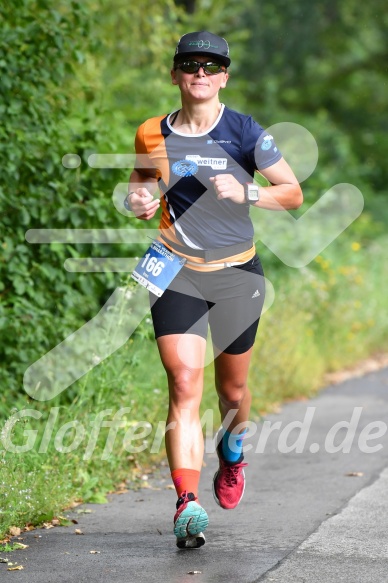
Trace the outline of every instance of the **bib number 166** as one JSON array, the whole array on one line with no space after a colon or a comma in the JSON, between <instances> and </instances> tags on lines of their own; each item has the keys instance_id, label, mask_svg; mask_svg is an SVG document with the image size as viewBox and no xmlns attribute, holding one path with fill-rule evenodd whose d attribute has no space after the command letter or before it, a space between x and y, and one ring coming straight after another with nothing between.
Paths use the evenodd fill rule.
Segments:
<instances>
[{"instance_id":1,"label":"bib number 166","mask_svg":"<svg viewBox=\"0 0 388 583\"><path fill-rule=\"evenodd\" d=\"M151 245L144 256L140 260L132 274L132 278L155 295L159 297L162 295L174 278L182 268L186 260L177 256L156 239Z\"/></svg>"},{"instance_id":2,"label":"bib number 166","mask_svg":"<svg viewBox=\"0 0 388 583\"><path fill-rule=\"evenodd\" d=\"M163 261L159 260L154 256L150 257L150 253L147 253L144 257L144 259L141 265L141 268L145 268L147 272L151 273L153 276L157 277L162 271L165 266L165 264Z\"/></svg>"}]
</instances>

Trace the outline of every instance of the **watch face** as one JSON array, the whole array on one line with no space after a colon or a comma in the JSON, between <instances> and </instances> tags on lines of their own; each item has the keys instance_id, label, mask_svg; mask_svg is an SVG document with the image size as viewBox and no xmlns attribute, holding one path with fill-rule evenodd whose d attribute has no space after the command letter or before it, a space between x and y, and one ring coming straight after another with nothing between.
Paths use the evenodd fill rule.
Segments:
<instances>
[{"instance_id":1,"label":"watch face","mask_svg":"<svg viewBox=\"0 0 388 583\"><path fill-rule=\"evenodd\" d=\"M253 185L248 185L248 200L251 201L258 201L259 199L259 187L256 185L251 184Z\"/></svg>"}]
</instances>

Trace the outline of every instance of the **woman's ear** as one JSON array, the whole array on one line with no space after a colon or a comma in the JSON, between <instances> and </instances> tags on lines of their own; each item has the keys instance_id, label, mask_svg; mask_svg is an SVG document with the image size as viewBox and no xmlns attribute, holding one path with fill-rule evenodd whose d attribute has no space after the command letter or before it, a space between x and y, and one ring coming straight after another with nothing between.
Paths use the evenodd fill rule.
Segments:
<instances>
[{"instance_id":1,"label":"woman's ear","mask_svg":"<svg viewBox=\"0 0 388 583\"><path fill-rule=\"evenodd\" d=\"M222 89L226 87L229 76L228 72L224 73L224 78L220 85L220 89Z\"/></svg>"},{"instance_id":2,"label":"woman's ear","mask_svg":"<svg viewBox=\"0 0 388 583\"><path fill-rule=\"evenodd\" d=\"M170 73L171 73L172 84L174 85L178 85L177 75L177 71L175 69L171 69Z\"/></svg>"}]
</instances>

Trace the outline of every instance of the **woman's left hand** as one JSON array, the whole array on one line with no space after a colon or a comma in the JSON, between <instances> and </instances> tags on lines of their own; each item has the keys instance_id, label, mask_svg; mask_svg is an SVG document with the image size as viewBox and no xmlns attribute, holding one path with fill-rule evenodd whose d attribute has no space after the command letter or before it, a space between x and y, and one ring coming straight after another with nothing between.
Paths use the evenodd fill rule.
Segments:
<instances>
[{"instance_id":1,"label":"woman's left hand","mask_svg":"<svg viewBox=\"0 0 388 583\"><path fill-rule=\"evenodd\" d=\"M229 199L237 204L241 204L245 203L244 186L237 181L235 177L231 174L219 174L213 177L210 177L210 181L213 183L215 191L217 195L217 200L225 199Z\"/></svg>"}]
</instances>

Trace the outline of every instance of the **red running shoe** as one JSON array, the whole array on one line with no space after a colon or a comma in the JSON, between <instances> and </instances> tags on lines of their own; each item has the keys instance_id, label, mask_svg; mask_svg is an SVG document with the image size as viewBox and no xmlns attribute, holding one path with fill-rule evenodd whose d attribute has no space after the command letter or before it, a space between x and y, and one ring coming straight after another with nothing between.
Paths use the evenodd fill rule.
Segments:
<instances>
[{"instance_id":1,"label":"red running shoe","mask_svg":"<svg viewBox=\"0 0 388 583\"><path fill-rule=\"evenodd\" d=\"M203 532L209 524L208 516L205 510L196 502L197 498L193 493L187 493L185 490L178 499L176 506L177 510L174 517L174 533L177 538L177 543L178 548L197 548L205 545L205 538Z\"/></svg>"},{"instance_id":2,"label":"red running shoe","mask_svg":"<svg viewBox=\"0 0 388 583\"><path fill-rule=\"evenodd\" d=\"M236 507L242 499L245 488L245 478L244 469L248 464L242 462L243 456L242 455L240 461L234 463L225 461L222 457L221 450L221 441L217 447L217 453L219 460L219 469L215 474L213 480L213 495L218 505L225 509L232 509Z\"/></svg>"}]
</instances>

